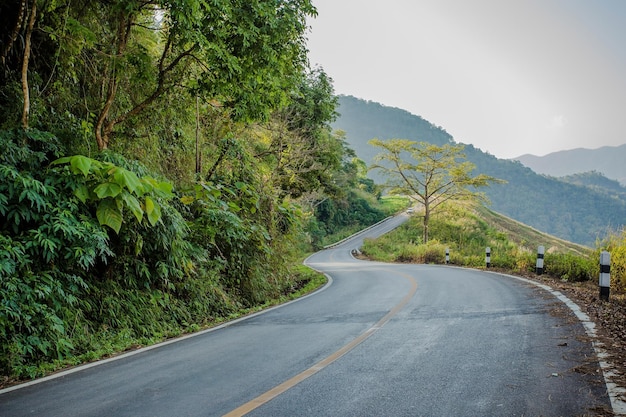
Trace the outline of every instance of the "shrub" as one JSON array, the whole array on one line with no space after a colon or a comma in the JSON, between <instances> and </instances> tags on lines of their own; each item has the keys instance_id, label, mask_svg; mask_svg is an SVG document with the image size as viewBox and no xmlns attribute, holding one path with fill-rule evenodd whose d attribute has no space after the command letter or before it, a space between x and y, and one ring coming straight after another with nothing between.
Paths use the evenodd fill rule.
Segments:
<instances>
[{"instance_id":1,"label":"shrub","mask_svg":"<svg viewBox=\"0 0 626 417\"><path fill-rule=\"evenodd\" d=\"M597 263L586 257L570 254L554 253L545 255L544 264L544 270L546 274L572 282L581 282L590 280L595 275L599 272L599 267Z\"/></svg>"}]
</instances>

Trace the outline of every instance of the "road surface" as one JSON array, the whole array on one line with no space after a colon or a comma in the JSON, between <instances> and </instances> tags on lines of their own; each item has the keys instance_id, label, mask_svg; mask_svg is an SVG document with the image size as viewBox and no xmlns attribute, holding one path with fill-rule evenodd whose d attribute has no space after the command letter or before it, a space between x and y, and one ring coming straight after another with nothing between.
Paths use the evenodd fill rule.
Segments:
<instances>
[{"instance_id":1,"label":"road surface","mask_svg":"<svg viewBox=\"0 0 626 417\"><path fill-rule=\"evenodd\" d=\"M331 276L331 284L312 296L208 332L39 383L0 394L0 416L430 416L564 416L595 415L611 406L589 341L580 323L550 294L527 283L497 274L435 265L393 265L355 260L350 254L364 236L380 234L406 219L402 214L353 239L310 257L307 263Z\"/></svg>"}]
</instances>

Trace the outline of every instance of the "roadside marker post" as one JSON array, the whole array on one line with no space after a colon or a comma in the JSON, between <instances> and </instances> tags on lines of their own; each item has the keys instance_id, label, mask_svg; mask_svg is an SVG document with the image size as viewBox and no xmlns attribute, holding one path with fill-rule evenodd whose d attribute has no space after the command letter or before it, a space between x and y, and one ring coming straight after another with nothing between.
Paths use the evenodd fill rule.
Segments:
<instances>
[{"instance_id":1,"label":"roadside marker post","mask_svg":"<svg viewBox=\"0 0 626 417\"><path fill-rule=\"evenodd\" d=\"M609 300L610 290L610 253L606 251L602 251L600 255L600 274L599 279L600 295L600 299L607 301Z\"/></svg>"},{"instance_id":2,"label":"roadside marker post","mask_svg":"<svg viewBox=\"0 0 626 417\"><path fill-rule=\"evenodd\" d=\"M541 245L542 246L538 246L537 254L536 267L536 274L538 275L542 275L544 270L544 259L545 247Z\"/></svg>"},{"instance_id":3,"label":"roadside marker post","mask_svg":"<svg viewBox=\"0 0 626 417\"><path fill-rule=\"evenodd\" d=\"M450 255L449 248L446 248L445 253L445 263L448 264L450 263Z\"/></svg>"},{"instance_id":4,"label":"roadside marker post","mask_svg":"<svg viewBox=\"0 0 626 417\"><path fill-rule=\"evenodd\" d=\"M486 255L485 260L486 264L486 268L489 268L491 264L491 249L490 247L486 247Z\"/></svg>"}]
</instances>

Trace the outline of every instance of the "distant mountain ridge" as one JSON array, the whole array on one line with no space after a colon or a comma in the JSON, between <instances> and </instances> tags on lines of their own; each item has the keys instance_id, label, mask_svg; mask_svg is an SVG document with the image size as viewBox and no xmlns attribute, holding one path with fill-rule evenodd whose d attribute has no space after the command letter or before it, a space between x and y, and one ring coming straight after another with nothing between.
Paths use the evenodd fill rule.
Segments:
<instances>
[{"instance_id":1,"label":"distant mountain ridge","mask_svg":"<svg viewBox=\"0 0 626 417\"><path fill-rule=\"evenodd\" d=\"M593 175L560 180L556 178L538 174L518 161L499 159L470 145L465 145L466 158L476 165L475 174L482 173L506 180L507 184L494 184L484 192L491 201L491 209L542 231L569 241L593 247L598 237L604 236L608 228L618 229L626 225L626 199L619 186ZM427 142L435 144L455 143L453 137L442 128L404 110L390 107L349 96L338 96L340 117L334 123L333 128L345 131L348 144L362 160L371 165L378 150L367 143L374 137L381 139L401 138ZM377 182L382 183L384 179L371 175ZM617 192L606 187L617 187Z\"/></svg>"},{"instance_id":2,"label":"distant mountain ridge","mask_svg":"<svg viewBox=\"0 0 626 417\"><path fill-rule=\"evenodd\" d=\"M538 173L560 177L570 175L592 171L596 171L603 174L607 177L618 181L624 186L626 186L626 144L618 146L606 146L595 149L590 149L580 148L555 152L542 156L537 156L529 154L522 155L511 159L520 161L524 165Z\"/></svg>"}]
</instances>

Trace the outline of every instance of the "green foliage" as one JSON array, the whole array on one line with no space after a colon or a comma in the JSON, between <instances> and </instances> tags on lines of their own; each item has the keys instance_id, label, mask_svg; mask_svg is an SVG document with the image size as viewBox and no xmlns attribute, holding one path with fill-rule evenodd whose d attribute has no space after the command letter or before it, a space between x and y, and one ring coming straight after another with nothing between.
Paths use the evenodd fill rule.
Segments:
<instances>
[{"instance_id":1,"label":"green foliage","mask_svg":"<svg viewBox=\"0 0 626 417\"><path fill-rule=\"evenodd\" d=\"M38 9L29 70L33 90L46 91L34 99L31 106L32 126L53 131L63 137L70 122L74 133L78 133L80 125L92 129L89 139L101 150L114 143L115 134L125 130L127 135L138 127L145 131L135 116L148 114L151 110L161 113L156 106L184 96L190 108L196 96L205 101L215 100L228 109L230 118L240 120L262 120L267 118L271 111L288 102L288 94L301 79L307 65L305 43L306 19L317 14L310 0L295 0L270 2L259 0L244 2L230 0L200 1L176 0L172 1L119 2L96 2L87 7L69 2L62 7L54 2ZM18 27L17 38L24 39L26 25L14 2L0 7L4 19L1 34L3 59L0 63L0 84L4 99L0 106L14 115L18 110L9 105L12 101L22 102L20 84L23 49L13 39L12 28ZM98 114L91 115L92 109L98 109ZM60 118L67 123L58 124Z\"/></svg>"},{"instance_id":2,"label":"green foliage","mask_svg":"<svg viewBox=\"0 0 626 417\"><path fill-rule=\"evenodd\" d=\"M106 158L116 160L122 167L110 162L81 157L71 157L46 170L48 156L57 157L42 144L42 152L21 144L21 132L1 132L3 152L0 156L0 217L2 223L0 238L0 370L6 375L17 377L33 377L42 371L38 364L53 360L64 360L100 351L103 338L149 342L177 334L189 325L207 322L212 317L229 314L237 308L237 302L222 286L218 263L206 257L204 250L188 241L189 229L181 213L186 208L171 198L171 186L148 178L144 169L109 153ZM158 221L150 222L147 208L142 222L122 198L120 212L123 220L117 233L109 235L96 214L102 200L114 200L125 192L137 198L151 197L160 214ZM254 206L254 201L243 199ZM239 189L245 195L245 186Z\"/></svg>"},{"instance_id":3,"label":"green foliage","mask_svg":"<svg viewBox=\"0 0 626 417\"><path fill-rule=\"evenodd\" d=\"M380 208L374 196L359 190L350 190L344 197L335 199L327 198L317 204L314 210L314 216L308 222L307 230L313 247L317 249L337 241L361 229L371 225L385 218L388 214Z\"/></svg>"},{"instance_id":4,"label":"green foliage","mask_svg":"<svg viewBox=\"0 0 626 417\"><path fill-rule=\"evenodd\" d=\"M51 165L58 165L69 164L69 169L71 173L82 177L79 184L74 191L75 196L83 203L92 202L97 203L96 215L101 225L107 225L118 234L122 225L124 214L124 209L128 209L133 215L140 224L145 216L149 224L153 226L161 219L161 206L154 201L156 197L168 199L172 197L172 184L168 182L160 182L150 177L144 177L140 178L133 172L108 162L103 162L79 155L64 157L53 161Z\"/></svg>"},{"instance_id":5,"label":"green foliage","mask_svg":"<svg viewBox=\"0 0 626 417\"><path fill-rule=\"evenodd\" d=\"M381 206L381 208L386 214L391 215L403 210L407 208L410 204L410 199L405 196L395 196L387 195L379 198L378 200Z\"/></svg>"},{"instance_id":6,"label":"green foliage","mask_svg":"<svg viewBox=\"0 0 626 417\"><path fill-rule=\"evenodd\" d=\"M484 200L484 196L476 191L479 187L485 187L494 182L500 182L496 179L483 174L472 176L471 172L474 168L474 164L464 160L463 145L446 144L439 146L423 142L412 141L405 139L392 139L384 141L374 138L367 143L382 149L381 153L374 157L374 164L371 168L382 172L387 179L385 186L390 189L390 193L408 196L424 207L423 220L423 242L428 242L430 218L448 201L477 201Z\"/></svg>"},{"instance_id":7,"label":"green foliage","mask_svg":"<svg viewBox=\"0 0 626 417\"><path fill-rule=\"evenodd\" d=\"M436 240L423 245L420 240L422 223L412 219L399 228L377 239L366 239L362 249L363 254L374 259L391 262L437 263L442 265L445 261L445 249L449 247L451 264L477 268L486 268L485 257L486 246L491 248L490 267L496 269L522 273L535 272L537 242L526 242L526 246L516 243L525 239L521 237L520 224L509 219L509 223L505 223L502 218L483 208L473 208L459 204L446 206L445 215L433 217L431 231ZM574 282L587 281L596 277L599 272L596 257L590 249L584 250L576 245L569 245L549 237L537 235L541 244L552 243L545 256L544 271L547 275Z\"/></svg>"},{"instance_id":8,"label":"green foliage","mask_svg":"<svg viewBox=\"0 0 626 417\"><path fill-rule=\"evenodd\" d=\"M312 215L312 205L328 197L337 203L338 221L354 227L377 220L380 214L370 201L377 188L361 174L341 134L332 134L330 124L337 114L331 79L321 70L308 71L305 46L306 19L316 13L309 0L267 2L220 0L210 2L177 0L170 2L99 2L86 7L71 2L61 7L55 2L38 6L28 72L31 117L28 130L10 130L19 124L23 100L21 69L24 49L2 32L3 56L0 71L0 129L0 166L0 370L8 377L30 377L53 368L52 362L73 364L137 344L151 343L232 315L244 308L253 308L321 283L305 272L289 267L308 247L303 219ZM15 2L0 5L0 19L8 30L20 19ZM23 39L25 25L18 25L18 39ZM328 234L325 224L317 223L322 235ZM342 205L347 199L354 208Z\"/></svg>"},{"instance_id":9,"label":"green foliage","mask_svg":"<svg viewBox=\"0 0 626 417\"><path fill-rule=\"evenodd\" d=\"M553 253L549 253L545 255L544 263L545 273L572 282L581 282L591 280L599 276L599 256L595 261L590 257L583 257L571 254Z\"/></svg>"},{"instance_id":10,"label":"green foliage","mask_svg":"<svg viewBox=\"0 0 626 417\"><path fill-rule=\"evenodd\" d=\"M431 263L440 264L445 263L445 252L446 246L435 240L430 240L427 244L421 244L407 243L402 246L396 257L396 261L400 262L429 264Z\"/></svg>"},{"instance_id":11,"label":"green foliage","mask_svg":"<svg viewBox=\"0 0 626 417\"><path fill-rule=\"evenodd\" d=\"M67 318L72 315L70 310L78 306L80 298L87 286L85 272L98 263L105 262L112 253L107 244L107 235L72 196L66 177L52 173L46 176L39 166L58 149L50 142L33 142L37 151L22 145L23 133L2 131L0 135L2 153L0 159L0 203L0 299L0 367L3 371L32 376L31 364L41 357L63 357L69 354L73 346L67 334ZM47 137L36 132L30 132L31 143L34 136Z\"/></svg>"}]
</instances>

